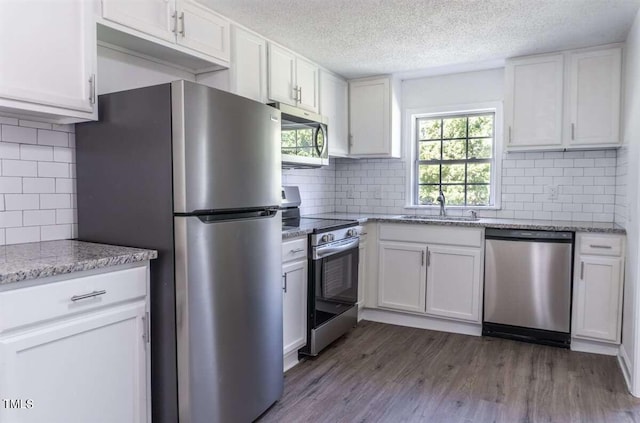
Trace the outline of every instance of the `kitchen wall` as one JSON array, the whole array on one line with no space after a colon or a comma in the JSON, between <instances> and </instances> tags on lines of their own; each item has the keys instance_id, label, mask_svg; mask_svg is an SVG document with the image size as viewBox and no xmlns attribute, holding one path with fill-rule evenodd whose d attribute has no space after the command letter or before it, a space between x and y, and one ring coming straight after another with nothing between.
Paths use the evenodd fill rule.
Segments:
<instances>
[{"instance_id":1,"label":"kitchen wall","mask_svg":"<svg viewBox=\"0 0 640 423\"><path fill-rule=\"evenodd\" d=\"M319 169L290 169L282 171L282 185L297 185L300 189L302 204L300 208L301 214L306 215L323 213L327 213L335 211L336 196L336 172L335 159L330 159L330 165Z\"/></svg>"},{"instance_id":2,"label":"kitchen wall","mask_svg":"<svg viewBox=\"0 0 640 423\"><path fill-rule=\"evenodd\" d=\"M625 90L623 124L623 138L626 145L621 151L625 161L628 163L626 180L627 196L625 203L627 207L626 219L624 223L627 231L627 250L624 291L622 341L621 354L630 374L630 390L636 396L640 396L640 350L639 346L640 338L640 326L638 322L638 313L640 309L640 291L638 287L638 278L640 274L640 226L638 220L639 207L640 147L640 76L640 11L627 38L625 53Z\"/></svg>"},{"instance_id":3,"label":"kitchen wall","mask_svg":"<svg viewBox=\"0 0 640 423\"><path fill-rule=\"evenodd\" d=\"M75 137L73 125L58 125L0 116L0 244L10 244L72 238L77 234L75 167Z\"/></svg>"},{"instance_id":4,"label":"kitchen wall","mask_svg":"<svg viewBox=\"0 0 640 423\"><path fill-rule=\"evenodd\" d=\"M597 150L593 151L507 153L502 155L502 205L500 210L480 210L479 214L485 217L571 220L613 222L616 211L615 202L620 202L618 209L619 219L624 218L625 191L624 187L626 171L624 166L617 170L618 155L616 150ZM438 213L438 208L405 209L408 172L404 159L387 160L383 159L338 159L336 167L336 211L357 213L366 212L395 214L406 213L431 214ZM423 78L403 81L402 88L403 110L414 109L431 109L452 105L461 105L502 101L504 94L504 68ZM548 186L559 186L559 196L550 200ZM452 214L462 214L465 210L451 210ZM626 155L622 154L621 162L626 164ZM616 183L622 184L616 192Z\"/></svg>"}]
</instances>

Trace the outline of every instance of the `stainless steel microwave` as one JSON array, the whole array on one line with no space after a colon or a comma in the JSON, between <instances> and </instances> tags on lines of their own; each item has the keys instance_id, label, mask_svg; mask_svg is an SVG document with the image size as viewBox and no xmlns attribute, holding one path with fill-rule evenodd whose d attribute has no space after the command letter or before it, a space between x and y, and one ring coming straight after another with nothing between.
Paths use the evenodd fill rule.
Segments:
<instances>
[{"instance_id":1,"label":"stainless steel microwave","mask_svg":"<svg viewBox=\"0 0 640 423\"><path fill-rule=\"evenodd\" d=\"M327 130L328 122L327 118L321 115L303 110L283 103L274 103L270 105L281 110L281 142L282 168L314 168L329 165L328 150L328 134Z\"/></svg>"}]
</instances>

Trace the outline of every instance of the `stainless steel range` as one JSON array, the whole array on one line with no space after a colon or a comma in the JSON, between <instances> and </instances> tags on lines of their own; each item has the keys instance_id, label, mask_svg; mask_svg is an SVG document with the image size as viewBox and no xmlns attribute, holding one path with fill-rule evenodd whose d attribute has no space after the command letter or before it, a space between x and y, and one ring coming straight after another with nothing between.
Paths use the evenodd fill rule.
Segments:
<instances>
[{"instance_id":1,"label":"stainless steel range","mask_svg":"<svg viewBox=\"0 0 640 423\"><path fill-rule=\"evenodd\" d=\"M312 231L308 236L309 255L307 345L299 350L300 354L314 356L357 324L358 272L359 250L359 239L362 228L356 220L332 219L300 217L299 207L300 199L297 187L283 187L283 228L288 229L298 228Z\"/></svg>"}]
</instances>

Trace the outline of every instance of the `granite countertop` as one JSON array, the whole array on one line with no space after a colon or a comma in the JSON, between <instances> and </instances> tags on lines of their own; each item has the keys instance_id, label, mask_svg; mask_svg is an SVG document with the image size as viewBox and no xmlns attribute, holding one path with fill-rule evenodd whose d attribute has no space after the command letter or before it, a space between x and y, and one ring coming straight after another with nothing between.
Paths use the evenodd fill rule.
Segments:
<instances>
[{"instance_id":1,"label":"granite countertop","mask_svg":"<svg viewBox=\"0 0 640 423\"><path fill-rule=\"evenodd\" d=\"M626 230L621 226L615 223L593 222L567 221L532 220L494 218L481 218L476 221L455 221L429 220L427 216L416 216L426 218L424 219L413 217L403 217L410 215L392 215L376 214L328 213L304 217L309 217L331 219L349 219L356 220L361 223L372 221L390 223L399 223L422 224L451 226L497 228L502 229L550 230L555 231L564 231L587 232L610 233L625 234Z\"/></svg>"},{"instance_id":2,"label":"granite countertop","mask_svg":"<svg viewBox=\"0 0 640 423\"><path fill-rule=\"evenodd\" d=\"M0 248L0 285L23 281L60 275L81 271L104 268L119 265L144 261L157 258L158 251L85 242L73 240L60 240L2 246Z\"/></svg>"}]
</instances>

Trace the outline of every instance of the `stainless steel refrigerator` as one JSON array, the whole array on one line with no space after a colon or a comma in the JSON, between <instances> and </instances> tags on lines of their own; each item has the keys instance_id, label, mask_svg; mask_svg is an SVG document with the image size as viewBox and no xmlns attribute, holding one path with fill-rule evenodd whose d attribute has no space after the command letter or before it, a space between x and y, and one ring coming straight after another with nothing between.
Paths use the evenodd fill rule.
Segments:
<instances>
[{"instance_id":1,"label":"stainless steel refrigerator","mask_svg":"<svg viewBox=\"0 0 640 423\"><path fill-rule=\"evenodd\" d=\"M186 81L171 83L99 96L100 121L76 125L78 212L78 231L80 240L158 249L159 257L151 263L151 285L150 289L152 416L154 423L251 422L281 397L283 386L281 259L280 173L280 112L274 108L231 94Z\"/></svg>"}]
</instances>

